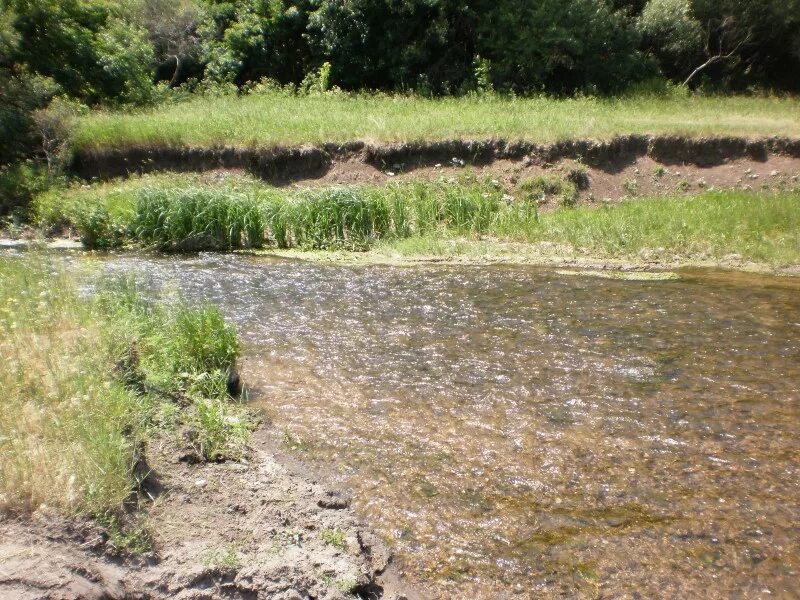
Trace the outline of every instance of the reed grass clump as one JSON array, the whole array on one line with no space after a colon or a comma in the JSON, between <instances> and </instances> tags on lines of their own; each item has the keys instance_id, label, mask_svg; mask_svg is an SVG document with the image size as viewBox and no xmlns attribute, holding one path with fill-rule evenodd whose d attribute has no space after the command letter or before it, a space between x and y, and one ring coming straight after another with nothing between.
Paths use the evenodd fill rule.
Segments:
<instances>
[{"instance_id":1,"label":"reed grass clump","mask_svg":"<svg viewBox=\"0 0 800 600\"><path fill-rule=\"evenodd\" d=\"M337 187L319 190L309 190L294 196L276 198L266 203L264 210L271 238L279 248L297 247L318 249L343 248L354 250L366 250L375 239L388 235L392 226L390 205L384 196L373 189Z\"/></svg>"},{"instance_id":2,"label":"reed grass clump","mask_svg":"<svg viewBox=\"0 0 800 600\"><path fill-rule=\"evenodd\" d=\"M263 246L265 226L263 212L257 199L249 195L232 191L220 191L209 188L171 189L145 188L137 191L132 226L133 237L142 243L162 250L187 251L207 249L226 250L241 248L257 248Z\"/></svg>"},{"instance_id":3,"label":"reed grass clump","mask_svg":"<svg viewBox=\"0 0 800 600\"><path fill-rule=\"evenodd\" d=\"M95 516L103 523L116 522L126 514L124 508L138 487L135 468L148 441L159 434L163 414L171 414L171 428L197 450L199 458L214 459L240 456L251 427L246 411L226 396L226 381L238 352L236 333L211 306L195 309L145 298L132 281L105 283L91 299L79 294L74 275L67 275L52 259L36 256L0 259L0 381L5 399L0 416L0 509L27 512L45 505L67 513L80 512Z\"/></svg>"},{"instance_id":4,"label":"reed grass clump","mask_svg":"<svg viewBox=\"0 0 800 600\"><path fill-rule=\"evenodd\" d=\"M385 188L367 187L336 187L304 191L295 195L275 197L265 205L266 221L270 238L280 248L334 249L366 250L380 239L399 239L439 230L466 234L487 232L502 212L508 210L501 189L490 182L468 177L459 180L454 179L432 183L415 183L391 185Z\"/></svg>"},{"instance_id":5,"label":"reed grass clump","mask_svg":"<svg viewBox=\"0 0 800 600\"><path fill-rule=\"evenodd\" d=\"M511 202L497 183L468 175L432 182L397 183L385 187L363 186L340 186L284 191L256 184L217 186L190 180L169 181L158 178L138 180L71 189L39 196L35 205L39 223L44 229L75 228L88 248L108 248L132 243L164 251L229 250L272 245L285 248L367 250L379 240L398 239L440 231L467 235L488 233L499 223L517 223L535 218L536 208L527 201Z\"/></svg>"}]
</instances>

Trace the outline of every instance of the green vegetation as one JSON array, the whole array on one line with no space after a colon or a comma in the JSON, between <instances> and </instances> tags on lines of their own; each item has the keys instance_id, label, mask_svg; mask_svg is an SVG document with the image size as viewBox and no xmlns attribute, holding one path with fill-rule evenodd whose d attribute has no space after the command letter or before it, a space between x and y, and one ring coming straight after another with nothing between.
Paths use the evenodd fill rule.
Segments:
<instances>
[{"instance_id":1,"label":"green vegetation","mask_svg":"<svg viewBox=\"0 0 800 600\"><path fill-rule=\"evenodd\" d=\"M729 256L772 266L800 264L800 193L761 195L748 192L706 192L692 198L643 198L601 208L585 207L558 210L540 215L535 224L503 239L522 243L509 245L498 240L468 240L443 236L427 236L383 243L375 251L386 256L434 256L535 262L543 257L585 257L675 262L715 261Z\"/></svg>"},{"instance_id":2,"label":"green vegetation","mask_svg":"<svg viewBox=\"0 0 800 600\"><path fill-rule=\"evenodd\" d=\"M539 226L530 237L530 241L546 241L569 245L573 248L600 256L636 256L645 251L654 258L668 259L673 256L718 258L737 253L742 259L773 264L795 264L800 262L800 194L761 195L744 192L713 192L690 198L670 198L630 200L617 205L597 209L585 208L542 215Z\"/></svg>"},{"instance_id":3,"label":"green vegetation","mask_svg":"<svg viewBox=\"0 0 800 600\"><path fill-rule=\"evenodd\" d=\"M334 529L324 529L321 534L321 537L324 543L335 547L339 549L346 549L347 544L344 531L338 528Z\"/></svg>"},{"instance_id":4,"label":"green vegetation","mask_svg":"<svg viewBox=\"0 0 800 600\"><path fill-rule=\"evenodd\" d=\"M799 90L800 0L537 0L475 0L467 4L453 0L224 0L4 0L0 5L0 213L23 221L34 189L61 179L74 151L135 145L263 146L362 140L412 140L496 136L541 141L632 133L670 133L690 135L798 135L798 100L780 94ZM748 95L725 98L726 92Z\"/></svg>"},{"instance_id":5,"label":"green vegetation","mask_svg":"<svg viewBox=\"0 0 800 600\"><path fill-rule=\"evenodd\" d=\"M130 113L97 111L79 119L75 126L73 144L76 149L117 148L134 145L152 146L259 146L350 141L355 139L383 141L504 138L548 142L563 139L606 138L619 134L639 133L695 135L800 136L800 99L772 97L691 97L680 94L665 97L636 95L610 99L583 97L570 99L485 97L428 99L417 97L334 94L299 96L274 90L245 96L196 96L182 103Z\"/></svg>"},{"instance_id":6,"label":"green vegetation","mask_svg":"<svg viewBox=\"0 0 800 600\"><path fill-rule=\"evenodd\" d=\"M107 184L85 188L51 191L36 198L35 211L42 227L74 226L87 246L101 248L128 242L135 242L164 250L211 249L230 249L260 246L265 243L284 248L365 250L378 239L407 237L441 229L464 234L488 232L492 227L513 231L535 216L536 208L528 202L509 203L499 185L467 176L459 180L393 185L386 188L368 187L335 187L286 192L247 181L219 186L204 185L191 178L168 181L163 177L137 179L115 185Z\"/></svg>"},{"instance_id":7,"label":"green vegetation","mask_svg":"<svg viewBox=\"0 0 800 600\"><path fill-rule=\"evenodd\" d=\"M90 247L93 239L151 246L164 250L211 248L222 249L265 247L310 250L368 250L405 255L453 255L497 252L503 243L548 244L564 256L576 254L603 257L642 257L672 261L676 255L680 260L719 259L734 253L744 259L775 265L800 263L800 196L797 192L769 195L746 192L705 192L695 197L642 198L602 207L568 207L577 189L572 172L563 179L539 178L523 182L514 190L504 190L498 183L470 175L433 182L394 183L385 187L363 186L316 188L300 190L275 189L248 179L232 178L222 183L206 184L199 177L153 176L45 193L36 198L35 211L42 227L73 225ZM562 208L542 214L536 209L543 193L559 196ZM172 215L190 215L174 221Z\"/></svg>"},{"instance_id":8,"label":"green vegetation","mask_svg":"<svg viewBox=\"0 0 800 600\"><path fill-rule=\"evenodd\" d=\"M69 513L78 512L94 515L109 531L120 547L134 549L145 547L145 536L140 527L128 528L125 513L145 473L137 468L147 441L166 433L191 444L200 460L241 456L249 431L246 413L227 396L226 382L239 348L235 333L214 308L190 309L178 303L167 304L145 299L131 281L103 282L91 300L78 293L77 275L65 275L56 261L40 255L0 260L0 384L4 392L4 408L0 417L0 503L4 509L27 512L44 505Z\"/></svg>"},{"instance_id":9,"label":"green vegetation","mask_svg":"<svg viewBox=\"0 0 800 600\"><path fill-rule=\"evenodd\" d=\"M538 175L525 181L520 184L519 189L527 200L539 204L546 204L550 198L555 198L559 204L568 207L572 206L577 202L579 195L579 191L577 185L571 181L562 179L554 175Z\"/></svg>"},{"instance_id":10,"label":"green vegetation","mask_svg":"<svg viewBox=\"0 0 800 600\"><path fill-rule=\"evenodd\" d=\"M176 190L166 190L158 188L145 188L137 192L132 230L137 239L146 245L164 250L227 249L242 247L259 247L264 243L264 216L256 198L231 191L226 193L200 188Z\"/></svg>"}]
</instances>

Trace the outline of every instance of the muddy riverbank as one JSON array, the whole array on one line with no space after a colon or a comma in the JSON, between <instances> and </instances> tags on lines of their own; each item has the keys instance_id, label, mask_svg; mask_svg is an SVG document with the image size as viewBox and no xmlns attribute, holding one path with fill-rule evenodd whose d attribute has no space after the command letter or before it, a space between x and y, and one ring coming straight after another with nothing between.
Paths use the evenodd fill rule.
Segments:
<instances>
[{"instance_id":1,"label":"muddy riverbank","mask_svg":"<svg viewBox=\"0 0 800 600\"><path fill-rule=\"evenodd\" d=\"M420 598L398 579L389 549L351 512L349 491L330 488L323 479L286 454L281 441L282 434L264 426L255 434L248 458L241 462L194 464L186 462L180 449L167 440L148 449L147 456L151 470L145 503L148 514L148 528L154 536L154 551L135 558L121 554L104 530L88 519L64 519L42 507L29 518L3 517L0 521L0 596L9 598L74 600L115 599L201 599L243 598L281 600L362 598L366 599Z\"/></svg>"},{"instance_id":2,"label":"muddy riverbank","mask_svg":"<svg viewBox=\"0 0 800 600\"><path fill-rule=\"evenodd\" d=\"M697 138L676 136L628 135L605 140L567 140L551 144L541 144L510 140L451 140L381 145L358 141L340 144L331 143L315 146L251 148L228 147L214 148L170 146L81 149L76 151L69 170L84 178L110 178L157 171L186 171L199 172L220 169L244 169L274 183L286 183L324 177L338 165L364 165L382 172L408 171L448 164L483 166L500 161L518 161L527 164L546 165L565 160L576 160L605 171L618 171L644 157L671 166L688 165L700 167L710 167L741 159L765 162L773 155L800 159L800 140L788 138L769 138L755 139L732 137Z\"/></svg>"}]
</instances>

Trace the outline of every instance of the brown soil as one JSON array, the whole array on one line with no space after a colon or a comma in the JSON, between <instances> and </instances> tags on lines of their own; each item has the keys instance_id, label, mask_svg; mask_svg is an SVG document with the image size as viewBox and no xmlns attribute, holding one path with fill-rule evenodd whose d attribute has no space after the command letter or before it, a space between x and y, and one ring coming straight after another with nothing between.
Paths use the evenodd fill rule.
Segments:
<instances>
[{"instance_id":1,"label":"brown soil","mask_svg":"<svg viewBox=\"0 0 800 600\"><path fill-rule=\"evenodd\" d=\"M121 557L106 533L89 520L59 518L43 508L30 517L0 519L0 597L25 599L208 599L235 598L279 600L365 598L418 598L412 591L401 591L387 548L357 521L350 509L346 495L327 488L316 477L282 453L276 433L262 427L255 435L249 461L192 465L181 460L182 453L169 441L147 451L154 477L154 501L149 508L150 529L155 533L155 553L136 559ZM341 533L342 543L331 543L322 538L325 531Z\"/></svg>"},{"instance_id":2,"label":"brown soil","mask_svg":"<svg viewBox=\"0 0 800 600\"><path fill-rule=\"evenodd\" d=\"M645 155L665 165L709 167L740 159L763 162L776 155L800 158L800 139L777 138L755 139L729 137L693 138L662 136L630 135L603 141L573 140L549 144L495 140L479 141L459 140L381 145L370 145L359 141L318 146L257 148L129 147L77 151L70 166L73 172L85 178L109 178L154 171L206 171L218 169L244 169L268 181L278 184L325 177L339 163L359 162L380 172L417 169L455 162L462 165L482 166L501 161L515 161L543 166L565 160L577 160L596 169L612 173L621 171Z\"/></svg>"},{"instance_id":3,"label":"brown soil","mask_svg":"<svg viewBox=\"0 0 800 600\"><path fill-rule=\"evenodd\" d=\"M624 198L670 195L692 195L707 190L722 190L737 189L769 192L778 191L800 190L800 157L773 155L762 161L744 158L704 167L695 164L665 165L648 156L643 156L614 170L587 166L570 159L561 160L555 163L539 164L527 161L498 160L486 165L471 167L472 172L481 177L494 178L513 195L520 184L537 175L556 175L562 178L572 167L581 166L587 171L589 186L580 192L580 204L603 204L617 202ZM299 187L319 185L354 184L384 185L392 181L432 181L459 177L465 168L451 163L417 168L412 170L382 171L359 160L348 160L334 163L325 175L318 178L297 180L291 185ZM557 198L551 198L539 208L545 210L557 207Z\"/></svg>"},{"instance_id":4,"label":"brown soil","mask_svg":"<svg viewBox=\"0 0 800 600\"><path fill-rule=\"evenodd\" d=\"M466 141L372 146L359 142L336 146L258 149L134 148L77 154L72 169L84 177L109 177L160 170L205 172L212 178L226 172L249 172L275 185L307 186L345 184L367 184L382 185L393 181L450 179L458 177L467 169L480 176L493 178L512 194L517 192L517 186L532 177L548 173L564 176L569 169L580 166L589 176L588 186L579 193L582 204L612 203L624 198L642 196L689 195L710 189L738 189L770 192L800 189L800 140L725 138L696 139L673 137L627 136L603 142L573 141L550 145L540 145L499 141L481 142ZM549 198L540 206L544 210L557 207L558 198Z\"/></svg>"}]
</instances>

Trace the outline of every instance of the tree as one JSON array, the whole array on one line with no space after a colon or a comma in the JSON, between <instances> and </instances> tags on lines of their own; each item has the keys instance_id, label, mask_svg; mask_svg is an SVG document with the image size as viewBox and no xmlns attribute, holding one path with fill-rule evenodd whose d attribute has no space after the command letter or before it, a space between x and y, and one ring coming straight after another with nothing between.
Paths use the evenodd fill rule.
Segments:
<instances>
[{"instance_id":1,"label":"tree","mask_svg":"<svg viewBox=\"0 0 800 600\"><path fill-rule=\"evenodd\" d=\"M740 32L735 26L735 19L730 16L720 19L709 19L706 28L704 51L706 60L692 71L683 83L687 87L698 75L711 66L721 62L739 58L739 52L752 38L751 32Z\"/></svg>"},{"instance_id":2,"label":"tree","mask_svg":"<svg viewBox=\"0 0 800 600\"><path fill-rule=\"evenodd\" d=\"M695 18L689 0L649 0L635 23L642 37L642 48L656 57L662 72L671 77L685 77L686 73L695 65L703 47L704 33L701 23Z\"/></svg>"},{"instance_id":3,"label":"tree","mask_svg":"<svg viewBox=\"0 0 800 600\"><path fill-rule=\"evenodd\" d=\"M565 93L580 89L611 91L625 87L628 83L648 77L648 67L638 51L638 34L628 23L624 14L612 10L605 0L542 0L534 3L524 0L482 0L478 50L482 56L490 60L493 66L493 78L496 86L522 91L533 89L543 89Z\"/></svg>"},{"instance_id":4,"label":"tree","mask_svg":"<svg viewBox=\"0 0 800 600\"><path fill-rule=\"evenodd\" d=\"M151 84L149 74L153 65L153 53L144 31L114 14L114 5L90 0L9 0L13 12L12 27L20 38L12 59L17 63L26 65L30 71L53 79L66 94L89 104L109 100L128 102L140 102L149 96Z\"/></svg>"},{"instance_id":5,"label":"tree","mask_svg":"<svg viewBox=\"0 0 800 600\"><path fill-rule=\"evenodd\" d=\"M6 9L0 15L0 166L22 158L30 153L36 142L33 117L33 112L47 104L52 96L57 92L57 88L52 81L31 74L22 66L15 63L12 58L17 52L20 37L12 26L14 15Z\"/></svg>"},{"instance_id":6,"label":"tree","mask_svg":"<svg viewBox=\"0 0 800 600\"><path fill-rule=\"evenodd\" d=\"M475 55L477 14L467 5L451 0L323 0L318 9L310 15L306 36L316 65L326 61L332 63L332 83L345 88L405 89L416 88L421 84L438 92L456 91L472 74Z\"/></svg>"},{"instance_id":7,"label":"tree","mask_svg":"<svg viewBox=\"0 0 800 600\"><path fill-rule=\"evenodd\" d=\"M215 2L208 0L206 6L207 16L199 31L205 40L204 57L206 64L206 75L214 80L234 82L239 85L266 77L272 78L284 83L299 83L306 73L308 61L308 44L303 36L314 0L291 2L287 0L239 0L227 2Z\"/></svg>"},{"instance_id":8,"label":"tree","mask_svg":"<svg viewBox=\"0 0 800 600\"><path fill-rule=\"evenodd\" d=\"M199 57L201 49L201 40L198 29L205 16L205 11L199 3L193 0L144 0L138 12L138 20L146 31L154 50L156 61L161 64L171 63L172 71L170 86L174 86L180 83L183 76L185 61Z\"/></svg>"},{"instance_id":9,"label":"tree","mask_svg":"<svg viewBox=\"0 0 800 600\"><path fill-rule=\"evenodd\" d=\"M711 29L711 53L725 55L735 51L728 59L716 61L702 71L708 77L730 88L742 88L756 84L776 85L782 88L800 89L800 79L797 75L800 70L800 0L763 0L756 2L749 0L693 0L694 13L699 21ZM725 35L722 52L719 49L719 35Z\"/></svg>"}]
</instances>

